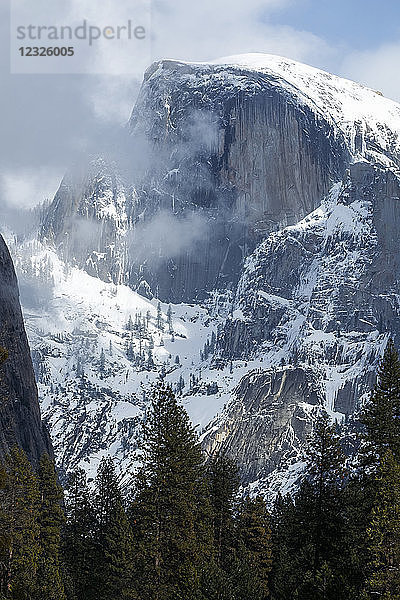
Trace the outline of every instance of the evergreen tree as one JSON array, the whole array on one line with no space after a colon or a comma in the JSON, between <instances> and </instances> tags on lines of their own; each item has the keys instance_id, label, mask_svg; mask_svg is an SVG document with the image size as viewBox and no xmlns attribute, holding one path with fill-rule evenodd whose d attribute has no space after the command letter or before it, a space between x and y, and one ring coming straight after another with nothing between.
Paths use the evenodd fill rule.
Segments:
<instances>
[{"instance_id":1,"label":"evergreen tree","mask_svg":"<svg viewBox=\"0 0 400 600\"><path fill-rule=\"evenodd\" d=\"M360 466L357 479L351 482L348 490L355 498L350 507L349 529L354 533L349 543L352 559L349 566L353 568L353 579L358 581L362 579L364 583L363 588L365 598L369 592L373 595L375 577L382 569L377 567L376 542L372 543L371 532L379 530L377 515L382 506L382 497L385 493L387 466L400 463L400 364L399 357L392 340L389 340L378 369L376 383L361 416L361 421L364 426L363 443L360 454ZM351 550L357 546L358 552Z\"/></svg>"},{"instance_id":2,"label":"evergreen tree","mask_svg":"<svg viewBox=\"0 0 400 600\"><path fill-rule=\"evenodd\" d=\"M154 391L150 410L146 421L144 434L143 465L137 475L134 488L134 499L131 506L130 515L136 541L137 587L138 594L142 600L152 600L200 598L206 567L212 557L211 540L211 531L207 521L208 504L204 476L203 458L196 435L183 408L179 406L170 388L161 383Z\"/></svg>"},{"instance_id":3,"label":"evergreen tree","mask_svg":"<svg viewBox=\"0 0 400 600\"><path fill-rule=\"evenodd\" d=\"M281 592L283 587L282 582L282 573L287 572L293 556L294 560L291 566L294 575L289 580L292 586L288 596L305 600L331 600L347 599L344 593L339 565L342 558L343 542L345 535L344 504L343 498L344 468L345 458L341 449L338 436L334 426L329 423L328 417L325 413L318 419L314 429L314 434L308 450L307 467L304 480L295 498L294 509L290 526L290 533L293 539L288 545L289 553L284 551L280 558L288 563L274 566L274 584L279 583ZM277 594L277 598L283 597Z\"/></svg>"},{"instance_id":4,"label":"evergreen tree","mask_svg":"<svg viewBox=\"0 0 400 600\"><path fill-rule=\"evenodd\" d=\"M236 463L222 454L218 453L209 461L207 470L213 518L213 522L215 553L218 566L224 569L228 569L231 566L234 552L234 514L237 498L239 486L239 475Z\"/></svg>"},{"instance_id":5,"label":"evergreen tree","mask_svg":"<svg viewBox=\"0 0 400 600\"><path fill-rule=\"evenodd\" d=\"M286 600L293 597L293 593L296 588L298 576L296 569L296 559L298 551L298 542L295 527L295 507L292 498L288 495L283 497L278 493L271 516L272 526L272 559L271 580L272 596L274 600Z\"/></svg>"},{"instance_id":6,"label":"evergreen tree","mask_svg":"<svg viewBox=\"0 0 400 600\"><path fill-rule=\"evenodd\" d=\"M149 347L148 354L147 363L147 367L148 369L152 369L154 366L153 352Z\"/></svg>"},{"instance_id":7,"label":"evergreen tree","mask_svg":"<svg viewBox=\"0 0 400 600\"><path fill-rule=\"evenodd\" d=\"M209 597L221 600L229 600L234 597L234 589L236 584L235 575L236 538L235 523L235 510L237 502L239 478L236 464L228 458L218 453L209 460L207 467L207 486L210 499L212 534L213 560L208 564Z\"/></svg>"},{"instance_id":8,"label":"evergreen tree","mask_svg":"<svg viewBox=\"0 0 400 600\"><path fill-rule=\"evenodd\" d=\"M375 598L381 598L387 600L398 600L400 596L400 466L389 449L382 458L378 474L379 489L367 532L371 559L371 573L366 584L362 598L368 600Z\"/></svg>"},{"instance_id":9,"label":"evergreen tree","mask_svg":"<svg viewBox=\"0 0 400 600\"><path fill-rule=\"evenodd\" d=\"M172 309L171 305L169 305L167 311L167 321L170 335L171 334L173 333L172 313Z\"/></svg>"},{"instance_id":10,"label":"evergreen tree","mask_svg":"<svg viewBox=\"0 0 400 600\"><path fill-rule=\"evenodd\" d=\"M156 325L159 330L163 330L162 315L161 307L161 303L159 301L157 304L157 310Z\"/></svg>"},{"instance_id":11,"label":"evergreen tree","mask_svg":"<svg viewBox=\"0 0 400 600\"><path fill-rule=\"evenodd\" d=\"M94 504L96 515L96 521L94 535L94 563L93 567L94 581L93 590L98 600L120 600L133 597L131 589L132 584L131 571L132 567L131 552L132 542L131 531L125 510L121 491L117 475L111 458L103 458L99 466L95 483L96 490Z\"/></svg>"},{"instance_id":12,"label":"evergreen tree","mask_svg":"<svg viewBox=\"0 0 400 600\"><path fill-rule=\"evenodd\" d=\"M39 492L38 483L31 466L25 454L21 449L14 447L9 455L5 457L2 473L3 486L0 497L0 515L1 519L0 528L1 535L0 578L0 590L3 596L17 600L29 600L34 596L39 555L39 528L38 524Z\"/></svg>"},{"instance_id":13,"label":"evergreen tree","mask_svg":"<svg viewBox=\"0 0 400 600\"><path fill-rule=\"evenodd\" d=\"M337 536L343 531L342 514L342 497L341 493L345 474L345 457L341 447L339 435L336 433L335 426L330 424L328 416L324 413L316 422L313 439L308 450L308 474L313 486L315 497L315 531L313 568L314 572L321 566L323 560L328 558L332 549L331 544L335 544Z\"/></svg>"},{"instance_id":14,"label":"evergreen tree","mask_svg":"<svg viewBox=\"0 0 400 600\"><path fill-rule=\"evenodd\" d=\"M177 385L177 391L179 395L182 395L183 390L185 386L185 382L183 377L184 376L180 375Z\"/></svg>"},{"instance_id":15,"label":"evergreen tree","mask_svg":"<svg viewBox=\"0 0 400 600\"><path fill-rule=\"evenodd\" d=\"M106 361L105 356L104 349L102 348L100 356L99 367L101 373L102 371L102 374L105 370L105 363Z\"/></svg>"},{"instance_id":16,"label":"evergreen tree","mask_svg":"<svg viewBox=\"0 0 400 600\"><path fill-rule=\"evenodd\" d=\"M126 330L131 332L132 331L134 330L134 326L131 315L129 315L129 318L126 325Z\"/></svg>"},{"instance_id":17,"label":"evergreen tree","mask_svg":"<svg viewBox=\"0 0 400 600\"><path fill-rule=\"evenodd\" d=\"M78 600L82 598L89 600L96 598L96 594L93 590L94 533L95 527L95 516L90 500L90 494L85 473L82 469L78 470L71 474L68 480L66 496L66 521L63 532L63 553L65 569L65 583L69 600Z\"/></svg>"},{"instance_id":18,"label":"evergreen tree","mask_svg":"<svg viewBox=\"0 0 400 600\"><path fill-rule=\"evenodd\" d=\"M353 475L348 482L343 493L344 515L344 537L342 545L342 557L339 561L338 570L343 574L343 588L346 600L359 600L368 570L369 554L369 542L366 533L367 527L373 504L373 498L368 491L370 486L366 479Z\"/></svg>"},{"instance_id":19,"label":"evergreen tree","mask_svg":"<svg viewBox=\"0 0 400 600\"><path fill-rule=\"evenodd\" d=\"M129 360L133 360L134 358L134 350L132 341L130 341L129 345L128 345L126 353L127 357Z\"/></svg>"},{"instance_id":20,"label":"evergreen tree","mask_svg":"<svg viewBox=\"0 0 400 600\"><path fill-rule=\"evenodd\" d=\"M213 330L211 337L210 349L214 352L216 348L216 335L214 331Z\"/></svg>"},{"instance_id":21,"label":"evergreen tree","mask_svg":"<svg viewBox=\"0 0 400 600\"><path fill-rule=\"evenodd\" d=\"M236 600L266 600L270 594L269 580L272 564L272 545L270 521L270 517L263 498L258 497L254 499L247 498L243 501L239 513L237 523L237 545L235 565L235 577Z\"/></svg>"},{"instance_id":22,"label":"evergreen tree","mask_svg":"<svg viewBox=\"0 0 400 600\"><path fill-rule=\"evenodd\" d=\"M385 455L388 450L392 451L396 459L400 459L400 361L399 356L392 340L389 340L378 369L377 381L371 394L370 400L364 409L361 420L365 427L365 447L364 452L366 459L366 463L375 468L379 466L379 459Z\"/></svg>"},{"instance_id":23,"label":"evergreen tree","mask_svg":"<svg viewBox=\"0 0 400 600\"><path fill-rule=\"evenodd\" d=\"M39 544L40 548L38 565L37 582L35 597L39 600L64 600L65 598L60 561L60 551L61 529L65 519L62 507L63 493L58 483L54 465L48 455L44 454L40 459L39 476L40 502L38 517L39 531Z\"/></svg>"},{"instance_id":24,"label":"evergreen tree","mask_svg":"<svg viewBox=\"0 0 400 600\"><path fill-rule=\"evenodd\" d=\"M8 475L2 463L0 463L0 600L4 600L6 596L5 595L7 591L7 580L6 561L9 551L9 537L7 523L8 519L7 510L8 507L5 498Z\"/></svg>"}]
</instances>

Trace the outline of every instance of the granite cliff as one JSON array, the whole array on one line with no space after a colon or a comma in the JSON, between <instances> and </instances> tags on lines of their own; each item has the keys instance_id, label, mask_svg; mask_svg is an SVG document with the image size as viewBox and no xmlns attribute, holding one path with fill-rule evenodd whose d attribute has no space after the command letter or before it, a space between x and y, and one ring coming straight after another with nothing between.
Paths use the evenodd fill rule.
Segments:
<instances>
[{"instance_id":1,"label":"granite cliff","mask_svg":"<svg viewBox=\"0 0 400 600\"><path fill-rule=\"evenodd\" d=\"M138 424L146 408L150 385L161 374L174 387L200 430L205 448L211 452L222 448L238 458L244 484L253 489L288 489L301 470L303 449L317 413L324 408L350 438L353 422L373 382L377 362L390 334L399 343L399 252L396 244L399 227L400 106L366 87L278 56L246 55L203 64L164 60L149 67L126 129L127 140L117 161L99 156L68 172L42 221L38 241L13 248L21 278L32 282L32 269L46 279L51 293L44 306L36 306L27 316L28 331L34 347L35 367L45 413L56 439L58 460L66 470L79 463L90 469L93 461L109 450L126 465L136 446Z\"/></svg>"},{"instance_id":2,"label":"granite cliff","mask_svg":"<svg viewBox=\"0 0 400 600\"><path fill-rule=\"evenodd\" d=\"M29 347L20 306L18 286L13 264L7 246L0 235L0 345L8 351L8 357L1 367L0 384L0 456L5 455L15 444L24 449L33 465L37 465L41 455L46 452L52 456L53 452L48 432L41 420L37 390Z\"/></svg>"}]
</instances>

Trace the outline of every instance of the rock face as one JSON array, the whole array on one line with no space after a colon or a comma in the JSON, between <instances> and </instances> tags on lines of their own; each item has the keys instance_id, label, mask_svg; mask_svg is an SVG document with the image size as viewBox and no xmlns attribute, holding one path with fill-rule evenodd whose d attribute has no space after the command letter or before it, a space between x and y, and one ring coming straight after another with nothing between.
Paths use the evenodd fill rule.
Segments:
<instances>
[{"instance_id":1,"label":"rock face","mask_svg":"<svg viewBox=\"0 0 400 600\"><path fill-rule=\"evenodd\" d=\"M271 492L279 491L265 485L270 475L285 466L302 460L302 449L312 429L312 423L323 401L323 394L316 374L312 369L304 367L282 367L265 371L259 370L251 372L242 379L236 390L236 400L227 407L223 420L214 422L218 426L210 428L210 433L205 435L204 442L206 449L211 453L222 449L227 455L234 456L240 465L241 479L244 484L261 484Z\"/></svg>"},{"instance_id":2,"label":"rock face","mask_svg":"<svg viewBox=\"0 0 400 600\"><path fill-rule=\"evenodd\" d=\"M63 181L43 225L42 237L52 240L69 259L105 280L129 284L134 290L145 283L163 300L175 302L204 300L208 291L233 288L237 282L244 259L269 232L296 222L314 209L333 182L341 178L349 159L344 137L324 117L276 82L277 78L232 67L212 66L195 67L172 61L161 61L148 70L140 96L129 123L132 145L131 185L121 185L122 175L110 175L110 167L102 161L93 161L88 172L71 174ZM173 232L167 237L159 234L164 224ZM173 243L171 236L182 235L182 229L184 233L180 244ZM91 243L91 230L97 241ZM141 155L140 168L135 164Z\"/></svg>"},{"instance_id":3,"label":"rock face","mask_svg":"<svg viewBox=\"0 0 400 600\"><path fill-rule=\"evenodd\" d=\"M66 175L42 223L40 253L57 254L47 278L58 277L48 319L41 319L43 332L31 322L44 402L54 430L74 448L62 462L66 469L110 449L123 461L130 454L135 428L147 403L149 384L160 371L181 396L195 422L201 422L203 443L209 452L222 448L239 459L243 482L252 489L281 489L295 480L301 466L304 446L317 412L323 409L345 429L350 427L373 382L377 362L390 334L400 345L400 254L397 241L400 222L400 106L363 86L280 57L258 56L233 57L216 64L193 64L162 60L149 68L127 128L129 141L118 164L99 158ZM132 298L137 313L134 327L128 331L116 316L121 308L119 299L111 319L102 300L67 289L73 280L85 281L82 274L101 280L103 297ZM79 395L81 380L76 376L83 360L94 392L88 409ZM53 316L62 301L68 306L68 314L80 313L79 329ZM101 383L109 390L118 385L126 405L132 401L136 409L113 406ZM101 374L95 372L101 347L105 351L106 367ZM172 304L173 324L166 303L158 315L157 299ZM92 438L87 422L103 424ZM81 422L68 423L77 413Z\"/></svg>"},{"instance_id":4,"label":"rock face","mask_svg":"<svg viewBox=\"0 0 400 600\"><path fill-rule=\"evenodd\" d=\"M52 449L50 439L47 431L41 420L37 391L30 353L19 302L18 286L11 257L2 237L0 235L0 345L8 350L9 356L1 368L0 391L0 456L4 455L16 444L24 449L33 464L37 464L41 455L46 452L52 456Z\"/></svg>"},{"instance_id":5,"label":"rock face","mask_svg":"<svg viewBox=\"0 0 400 600\"><path fill-rule=\"evenodd\" d=\"M89 165L82 165L73 172L65 176L56 195L43 220L40 232L51 242L56 244L60 256L67 262L73 262L91 274L105 281L123 282L125 278L123 270L125 263L124 255L125 251L124 243L128 225L127 206L129 202L124 186L115 164L109 164L103 159L96 159Z\"/></svg>"},{"instance_id":6,"label":"rock face","mask_svg":"<svg viewBox=\"0 0 400 600\"><path fill-rule=\"evenodd\" d=\"M343 183L334 187L330 195L317 210L296 225L270 235L248 259L238 287L232 317L227 320L220 341L221 353L230 358L248 358L258 356L262 339L265 363L274 367L251 377L252 384L239 385L227 410L211 424L205 442L208 450L223 449L236 456L247 448L240 461L243 478L248 483L267 480L277 465L289 464L295 460L298 449L305 446L307 429L304 421L310 422L316 405L322 406L337 420L347 422L360 406L360 401L371 388L377 361L390 334L398 345L400 341L400 317L399 306L400 270L396 234L400 225L400 182L394 173L366 163L352 165ZM279 394L277 400L264 381L278 381ZM263 435L264 431L268 449L264 455ZM291 452L282 440L291 440ZM270 430L273 422L277 432ZM299 407L303 417L299 421ZM310 389L315 395L310 400ZM282 420L282 406L285 416Z\"/></svg>"}]
</instances>

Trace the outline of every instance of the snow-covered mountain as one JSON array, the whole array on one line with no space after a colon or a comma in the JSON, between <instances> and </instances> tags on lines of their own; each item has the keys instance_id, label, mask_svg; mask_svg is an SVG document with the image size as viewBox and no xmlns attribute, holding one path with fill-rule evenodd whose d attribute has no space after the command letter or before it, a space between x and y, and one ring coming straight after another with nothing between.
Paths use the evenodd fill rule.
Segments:
<instances>
[{"instance_id":1,"label":"snow-covered mountain","mask_svg":"<svg viewBox=\"0 0 400 600\"><path fill-rule=\"evenodd\" d=\"M33 351L43 409L50 424L59 464L66 470L80 463L89 470L104 453L114 453L126 470L132 462L151 384L160 373L176 388L200 432L207 452L222 448L238 458L244 483L255 490L275 492L294 483L302 464L302 451L316 414L323 406L351 438L352 418L372 384L374 368L390 333L399 341L399 217L400 106L368 88L284 58L266 55L246 55L204 64L163 60L149 67L126 131L130 138L117 162L98 157L67 174L43 219L38 241L12 245L25 296L25 317ZM50 293L45 299L37 291L38 283Z\"/></svg>"}]
</instances>

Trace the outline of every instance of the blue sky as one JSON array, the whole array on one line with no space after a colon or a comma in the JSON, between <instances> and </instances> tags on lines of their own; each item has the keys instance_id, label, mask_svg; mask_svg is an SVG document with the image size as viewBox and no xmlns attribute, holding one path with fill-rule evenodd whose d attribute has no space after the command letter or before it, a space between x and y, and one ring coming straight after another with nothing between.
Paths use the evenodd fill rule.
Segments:
<instances>
[{"instance_id":1,"label":"blue sky","mask_svg":"<svg viewBox=\"0 0 400 600\"><path fill-rule=\"evenodd\" d=\"M296 0L288 5L267 16L269 22L275 24L285 24L297 29L309 31L325 39L330 43L336 45L344 44L356 50L365 50L380 44L394 42L400 39L400 0Z\"/></svg>"}]
</instances>

